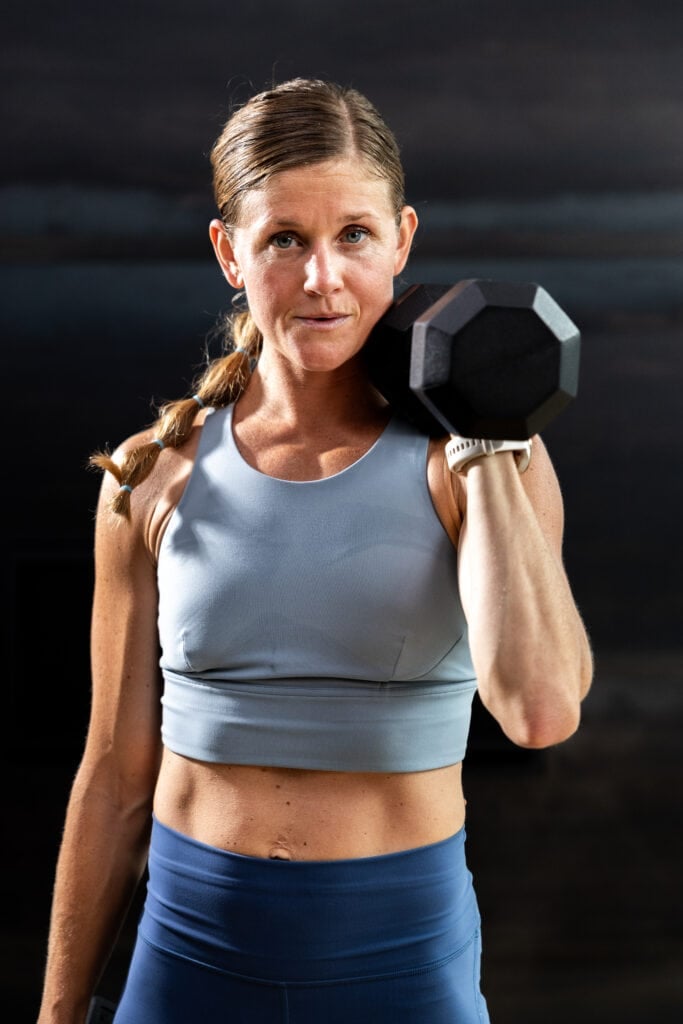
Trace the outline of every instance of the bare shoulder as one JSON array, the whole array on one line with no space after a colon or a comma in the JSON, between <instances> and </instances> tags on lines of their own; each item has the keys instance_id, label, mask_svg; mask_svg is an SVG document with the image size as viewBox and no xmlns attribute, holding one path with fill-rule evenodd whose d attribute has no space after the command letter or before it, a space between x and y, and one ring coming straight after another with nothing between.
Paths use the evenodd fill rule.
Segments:
<instances>
[{"instance_id":1,"label":"bare shoulder","mask_svg":"<svg viewBox=\"0 0 683 1024\"><path fill-rule=\"evenodd\" d=\"M192 470L205 416L203 410L197 417L187 440L180 448L166 446L160 453L152 470L147 478L135 487L131 495L129 520L110 511L109 505L119 489L119 483L111 473L104 472L97 511L97 537L104 539L110 536L119 552L125 548L131 553L144 553L149 561L155 564L163 529L180 499ZM120 443L112 454L113 461L119 463L130 453L154 440L155 434L153 427L135 433Z\"/></svg>"}]
</instances>

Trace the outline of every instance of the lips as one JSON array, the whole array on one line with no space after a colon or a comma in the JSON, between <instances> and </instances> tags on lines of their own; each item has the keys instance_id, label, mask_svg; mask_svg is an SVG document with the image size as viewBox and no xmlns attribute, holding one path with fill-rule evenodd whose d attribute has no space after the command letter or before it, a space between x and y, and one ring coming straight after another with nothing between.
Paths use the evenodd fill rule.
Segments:
<instances>
[{"instance_id":1,"label":"lips","mask_svg":"<svg viewBox=\"0 0 683 1024\"><path fill-rule=\"evenodd\" d=\"M306 319L318 319L322 320L327 319L336 319L345 317L349 315L344 311L339 311L335 310L333 311L324 311L317 312L313 311L296 314L297 318Z\"/></svg>"},{"instance_id":2,"label":"lips","mask_svg":"<svg viewBox=\"0 0 683 1024\"><path fill-rule=\"evenodd\" d=\"M315 328L330 330L345 323L351 316L348 314L339 312L337 313L314 314L308 315L298 315L294 318L304 325Z\"/></svg>"}]
</instances>

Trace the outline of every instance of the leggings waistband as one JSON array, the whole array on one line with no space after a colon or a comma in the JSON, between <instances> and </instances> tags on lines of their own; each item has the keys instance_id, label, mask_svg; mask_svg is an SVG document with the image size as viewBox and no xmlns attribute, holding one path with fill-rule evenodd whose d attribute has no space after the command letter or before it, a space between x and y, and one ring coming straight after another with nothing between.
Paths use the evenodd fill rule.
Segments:
<instances>
[{"instance_id":1,"label":"leggings waistband","mask_svg":"<svg viewBox=\"0 0 683 1024\"><path fill-rule=\"evenodd\" d=\"M479 926L479 912L464 854L465 829L448 839L425 847L375 857L330 861L283 861L248 857L208 846L171 829L155 819L152 830L147 898L140 926L141 937L159 948L225 972L266 980L304 983L374 976L406 970L419 970L446 960L467 946Z\"/></svg>"}]
</instances>

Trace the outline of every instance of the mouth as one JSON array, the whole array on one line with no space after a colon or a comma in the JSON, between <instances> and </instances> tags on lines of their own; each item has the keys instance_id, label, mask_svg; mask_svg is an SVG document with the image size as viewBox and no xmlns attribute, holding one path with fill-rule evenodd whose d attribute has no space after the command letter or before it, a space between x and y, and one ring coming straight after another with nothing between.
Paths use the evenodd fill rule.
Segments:
<instances>
[{"instance_id":1,"label":"mouth","mask_svg":"<svg viewBox=\"0 0 683 1024\"><path fill-rule=\"evenodd\" d=\"M346 323L350 318L349 314L338 312L340 313L329 313L317 315L305 316L298 315L295 318L298 322L308 327L320 330L332 330Z\"/></svg>"}]
</instances>

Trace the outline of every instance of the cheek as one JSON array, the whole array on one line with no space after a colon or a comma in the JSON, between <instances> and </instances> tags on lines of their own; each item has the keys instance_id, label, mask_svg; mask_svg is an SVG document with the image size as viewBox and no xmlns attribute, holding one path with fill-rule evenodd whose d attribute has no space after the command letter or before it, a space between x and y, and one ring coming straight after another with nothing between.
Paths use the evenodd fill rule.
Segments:
<instances>
[{"instance_id":1,"label":"cheek","mask_svg":"<svg viewBox=\"0 0 683 1024\"><path fill-rule=\"evenodd\" d=\"M261 319L266 321L272 318L274 312L277 308L282 283L277 274L269 273L261 268L252 268L245 280L245 291L250 312L259 327Z\"/></svg>"},{"instance_id":2,"label":"cheek","mask_svg":"<svg viewBox=\"0 0 683 1024\"><path fill-rule=\"evenodd\" d=\"M362 293L366 301L366 305L373 308L373 312L378 309L382 314L393 299L393 262L385 259L369 266L360 278L360 285Z\"/></svg>"}]
</instances>

